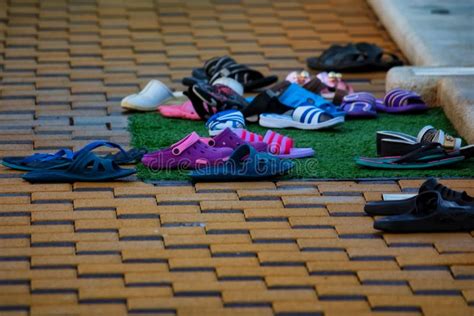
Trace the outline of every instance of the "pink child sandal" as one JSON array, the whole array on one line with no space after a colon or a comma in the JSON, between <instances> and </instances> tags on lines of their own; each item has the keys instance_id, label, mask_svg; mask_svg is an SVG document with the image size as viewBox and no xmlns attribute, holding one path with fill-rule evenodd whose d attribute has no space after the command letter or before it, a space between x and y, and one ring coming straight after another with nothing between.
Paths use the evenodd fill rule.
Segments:
<instances>
[{"instance_id":1,"label":"pink child sandal","mask_svg":"<svg viewBox=\"0 0 474 316\"><path fill-rule=\"evenodd\" d=\"M167 148L163 149L144 155L142 159L142 163L149 168L154 170L171 169L183 168L184 169L194 169L201 166L214 165L217 163L227 160L233 152L232 148L226 147L214 148L203 142L197 133L193 132L178 142Z\"/></svg>"},{"instance_id":2,"label":"pink child sandal","mask_svg":"<svg viewBox=\"0 0 474 316\"><path fill-rule=\"evenodd\" d=\"M199 116L195 111L191 101L187 101L180 105L163 105L158 107L159 113L164 117L173 118L177 118L191 120L202 120Z\"/></svg>"},{"instance_id":3,"label":"pink child sandal","mask_svg":"<svg viewBox=\"0 0 474 316\"><path fill-rule=\"evenodd\" d=\"M233 130L239 137L248 142L263 142L267 144L269 153L277 156L280 158L284 158L293 159L310 157L314 156L315 151L311 148L294 148L294 141L292 138L282 135L271 130L268 130L264 136L259 135L255 133L243 129L239 130Z\"/></svg>"}]
</instances>

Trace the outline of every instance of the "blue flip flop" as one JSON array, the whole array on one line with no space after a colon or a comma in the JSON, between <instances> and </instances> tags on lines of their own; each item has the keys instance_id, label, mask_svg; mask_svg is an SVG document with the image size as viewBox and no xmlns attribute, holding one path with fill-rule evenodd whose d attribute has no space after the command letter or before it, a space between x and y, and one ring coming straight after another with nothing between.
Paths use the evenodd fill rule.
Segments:
<instances>
[{"instance_id":1,"label":"blue flip flop","mask_svg":"<svg viewBox=\"0 0 474 316\"><path fill-rule=\"evenodd\" d=\"M302 106L313 106L325 111L329 114L334 117L343 117L347 114L345 112L337 107L332 103L328 101L321 96L310 91L302 87L297 84L291 83L278 97L278 101L283 105L289 108L296 108ZM257 98L252 96L244 99L249 103L252 103L252 101ZM265 112L259 112L258 115ZM276 114L283 113L285 110L284 111Z\"/></svg>"},{"instance_id":2,"label":"blue flip flop","mask_svg":"<svg viewBox=\"0 0 474 316\"><path fill-rule=\"evenodd\" d=\"M30 156L24 157L13 156L11 157L5 157L1 160L3 165L12 169L27 171L39 170L62 169L68 166L72 161L75 156L84 151L90 151L103 146L120 149L119 153L109 154L104 157L105 158L113 160L119 164L125 164L139 161L146 152L144 149L136 149L136 148L126 151L120 146L110 142L99 140L90 143L75 153L69 149L62 149L53 154L45 153L36 153Z\"/></svg>"},{"instance_id":3,"label":"blue flip flop","mask_svg":"<svg viewBox=\"0 0 474 316\"><path fill-rule=\"evenodd\" d=\"M345 112L339 109L333 104L328 101L319 95L312 92L298 85L299 84L291 83L286 90L278 97L279 101L289 107L296 108L300 106L307 106L309 105L317 107L325 111L330 114L334 117L341 117L345 116Z\"/></svg>"},{"instance_id":4,"label":"blue flip flop","mask_svg":"<svg viewBox=\"0 0 474 316\"><path fill-rule=\"evenodd\" d=\"M108 181L113 180L131 175L135 173L136 169L126 169L120 168L114 160L99 157L91 151L97 147L88 145L76 153L67 167L63 169L34 170L24 175L23 179L33 183L43 182L41 183L52 182L68 183L82 181L92 182L101 181ZM105 146L116 148L126 153L118 144L108 143Z\"/></svg>"},{"instance_id":5,"label":"blue flip flop","mask_svg":"<svg viewBox=\"0 0 474 316\"><path fill-rule=\"evenodd\" d=\"M213 166L209 166L197 169L190 173L191 178L195 181L255 181L273 178L285 174L295 166L292 161L279 158L270 154L257 152L253 147L247 144L244 144L235 149L235 150L227 161Z\"/></svg>"}]
</instances>

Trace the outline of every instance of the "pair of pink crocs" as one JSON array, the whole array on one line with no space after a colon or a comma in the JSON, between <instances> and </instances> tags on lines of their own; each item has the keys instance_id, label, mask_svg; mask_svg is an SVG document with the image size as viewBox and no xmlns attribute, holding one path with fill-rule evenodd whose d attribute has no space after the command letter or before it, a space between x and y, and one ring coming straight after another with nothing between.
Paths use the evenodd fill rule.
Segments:
<instances>
[{"instance_id":1,"label":"pair of pink crocs","mask_svg":"<svg viewBox=\"0 0 474 316\"><path fill-rule=\"evenodd\" d=\"M294 141L290 138L279 134L270 130L263 136L244 130L233 130L227 128L219 134L211 138L201 138L198 134L194 132L190 134L183 139L167 148L143 155L142 162L145 166L155 170L183 168L190 169L208 165L214 165L220 162L226 161L235 149L243 144L248 144L255 148L258 152L268 152L282 158L299 158L310 157L314 155L314 150L311 148L293 148Z\"/></svg>"},{"instance_id":2,"label":"pair of pink crocs","mask_svg":"<svg viewBox=\"0 0 474 316\"><path fill-rule=\"evenodd\" d=\"M198 167L209 165L213 165L227 160L234 150L236 148L243 144L249 144L254 147L257 151L267 151L267 145L262 142L246 142L233 133L231 129L227 128L218 135L211 138L201 138L196 132L192 132L183 139L167 148L143 155L142 163L149 168L154 170L183 168L184 169L194 169Z\"/></svg>"}]
</instances>

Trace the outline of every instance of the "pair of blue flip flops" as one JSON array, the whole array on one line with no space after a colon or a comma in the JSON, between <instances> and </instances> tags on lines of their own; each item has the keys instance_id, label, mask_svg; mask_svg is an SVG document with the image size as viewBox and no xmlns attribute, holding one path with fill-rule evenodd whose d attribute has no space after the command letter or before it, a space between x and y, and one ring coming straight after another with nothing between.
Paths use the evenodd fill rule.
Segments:
<instances>
[{"instance_id":1,"label":"pair of blue flip flops","mask_svg":"<svg viewBox=\"0 0 474 316\"><path fill-rule=\"evenodd\" d=\"M22 177L29 182L65 182L88 181L107 181L128 176L136 172L136 169L122 169L119 164L133 163L140 160L146 151L142 149L133 149L126 151L118 144L105 141L96 141L87 145L78 151L74 152L68 149L62 149L53 154L37 153L27 157L6 157L2 159L2 164L7 167L18 170L31 171ZM104 147L115 148L120 151L115 154L109 154L103 157L98 156L92 152L95 148Z\"/></svg>"},{"instance_id":2,"label":"pair of blue flip flops","mask_svg":"<svg viewBox=\"0 0 474 316\"><path fill-rule=\"evenodd\" d=\"M289 160L279 158L273 155L256 151L255 148L246 143L236 148L228 160L213 166L208 166L194 170L189 174L194 181L253 181L273 178L288 173L294 167L294 163Z\"/></svg>"},{"instance_id":3,"label":"pair of blue flip flops","mask_svg":"<svg viewBox=\"0 0 474 316\"><path fill-rule=\"evenodd\" d=\"M332 103L328 101L321 96L312 92L297 84L291 83L278 98L279 101L286 106L293 109L302 106L313 106L318 108L324 111L334 117L343 117L347 114L341 110ZM245 100L250 103L255 97L249 97Z\"/></svg>"}]
</instances>

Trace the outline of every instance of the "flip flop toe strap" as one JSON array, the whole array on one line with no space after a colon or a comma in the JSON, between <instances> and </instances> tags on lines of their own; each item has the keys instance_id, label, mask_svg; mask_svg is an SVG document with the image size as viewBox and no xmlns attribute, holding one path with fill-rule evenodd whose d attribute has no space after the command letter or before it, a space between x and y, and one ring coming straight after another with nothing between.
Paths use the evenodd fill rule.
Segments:
<instances>
[{"instance_id":1,"label":"flip flop toe strap","mask_svg":"<svg viewBox=\"0 0 474 316\"><path fill-rule=\"evenodd\" d=\"M441 148L440 144L432 143L421 147L395 160L394 163L415 163L419 162L425 158L429 158L433 155L433 159L430 159L426 161L437 160L444 158L442 156L446 156L446 152Z\"/></svg>"}]
</instances>

